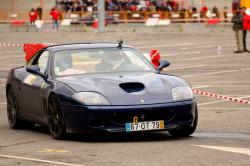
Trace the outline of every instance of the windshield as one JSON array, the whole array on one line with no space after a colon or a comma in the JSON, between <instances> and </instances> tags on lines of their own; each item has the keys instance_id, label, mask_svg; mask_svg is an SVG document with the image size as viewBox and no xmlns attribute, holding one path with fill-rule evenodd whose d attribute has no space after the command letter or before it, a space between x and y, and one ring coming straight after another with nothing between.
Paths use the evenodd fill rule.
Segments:
<instances>
[{"instance_id":1,"label":"windshield","mask_svg":"<svg viewBox=\"0 0 250 166\"><path fill-rule=\"evenodd\" d=\"M126 72L133 71L151 71L155 72L154 68L148 60L141 54L134 49L130 48L121 48L123 49L115 48L99 48L97 49L91 49L71 50L59 51L55 53L54 60L54 70L55 76L62 76L79 74L92 73Z\"/></svg>"}]
</instances>

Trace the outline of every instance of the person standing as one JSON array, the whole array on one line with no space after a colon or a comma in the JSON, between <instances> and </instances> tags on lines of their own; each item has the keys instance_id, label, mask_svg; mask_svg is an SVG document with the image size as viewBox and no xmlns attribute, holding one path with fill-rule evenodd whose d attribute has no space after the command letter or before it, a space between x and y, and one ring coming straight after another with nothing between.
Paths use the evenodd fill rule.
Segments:
<instances>
[{"instance_id":1,"label":"person standing","mask_svg":"<svg viewBox=\"0 0 250 166\"><path fill-rule=\"evenodd\" d=\"M237 47L237 51L233 52L236 53L241 53L245 52L243 50L243 14L241 13L241 9L239 8L237 8L235 12L235 14L232 19L233 27L233 29L235 32Z\"/></svg>"},{"instance_id":2,"label":"person standing","mask_svg":"<svg viewBox=\"0 0 250 166\"><path fill-rule=\"evenodd\" d=\"M247 48L247 44L246 40L247 36L247 32L250 31L250 9L245 10L247 9L244 7L243 8L243 13L244 11L243 16L243 40L244 52L246 52L250 53L250 52Z\"/></svg>"},{"instance_id":3,"label":"person standing","mask_svg":"<svg viewBox=\"0 0 250 166\"><path fill-rule=\"evenodd\" d=\"M37 11L39 20L42 20L42 8L40 6L35 10Z\"/></svg>"},{"instance_id":4,"label":"person standing","mask_svg":"<svg viewBox=\"0 0 250 166\"><path fill-rule=\"evenodd\" d=\"M54 30L58 30L59 28L59 23L60 13L58 9L56 8L58 7L55 7L51 9L50 14L52 16L53 28Z\"/></svg>"},{"instance_id":5,"label":"person standing","mask_svg":"<svg viewBox=\"0 0 250 166\"><path fill-rule=\"evenodd\" d=\"M35 9L33 7L29 13L30 23L31 25L35 25L35 21L37 20L37 13Z\"/></svg>"}]
</instances>

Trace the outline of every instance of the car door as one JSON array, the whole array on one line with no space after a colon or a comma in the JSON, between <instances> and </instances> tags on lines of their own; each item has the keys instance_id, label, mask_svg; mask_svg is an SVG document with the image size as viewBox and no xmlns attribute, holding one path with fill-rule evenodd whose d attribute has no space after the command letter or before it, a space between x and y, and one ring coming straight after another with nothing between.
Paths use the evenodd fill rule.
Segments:
<instances>
[{"instance_id":1,"label":"car door","mask_svg":"<svg viewBox=\"0 0 250 166\"><path fill-rule=\"evenodd\" d=\"M21 98L22 101L21 104L23 111L26 115L32 118L40 119L43 117L44 113L44 109L43 95L42 97L43 92L48 85L45 80L45 78L41 76L36 74L30 73L26 70L23 72L27 72L24 74L26 75L21 84L19 90L20 90L22 95ZM28 67L32 65L38 65L40 69L40 72L44 74L45 76L47 73L47 66L48 64L49 52L46 50L40 52L32 61L28 63L26 67Z\"/></svg>"}]
</instances>

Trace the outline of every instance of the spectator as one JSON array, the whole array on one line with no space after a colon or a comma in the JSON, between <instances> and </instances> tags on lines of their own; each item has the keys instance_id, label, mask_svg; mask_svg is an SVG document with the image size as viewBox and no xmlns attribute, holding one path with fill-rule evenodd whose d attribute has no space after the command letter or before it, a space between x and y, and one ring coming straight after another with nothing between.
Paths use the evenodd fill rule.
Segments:
<instances>
[{"instance_id":1,"label":"spectator","mask_svg":"<svg viewBox=\"0 0 250 166\"><path fill-rule=\"evenodd\" d=\"M233 52L236 53L243 53L243 14L241 12L240 8L237 8L235 14L232 19L233 27L233 29L235 32L237 47L237 51Z\"/></svg>"},{"instance_id":2,"label":"spectator","mask_svg":"<svg viewBox=\"0 0 250 166\"><path fill-rule=\"evenodd\" d=\"M35 25L35 21L37 20L37 12L33 7L29 13L30 23L31 25Z\"/></svg>"},{"instance_id":3,"label":"spectator","mask_svg":"<svg viewBox=\"0 0 250 166\"><path fill-rule=\"evenodd\" d=\"M248 52L248 53L250 52L247 48L246 38L247 36L247 31L249 31L250 29L250 9L245 10L247 9L244 7L243 8L243 12L242 10L243 14L243 40L244 52Z\"/></svg>"},{"instance_id":4,"label":"spectator","mask_svg":"<svg viewBox=\"0 0 250 166\"><path fill-rule=\"evenodd\" d=\"M52 17L53 24L53 28L54 30L58 30L59 28L59 23L60 13L58 9L56 8L58 7L54 7L53 9L52 7L50 14Z\"/></svg>"},{"instance_id":5,"label":"spectator","mask_svg":"<svg viewBox=\"0 0 250 166\"><path fill-rule=\"evenodd\" d=\"M214 7L212 10L212 12L215 16L215 18L220 18L220 16L218 8L215 6Z\"/></svg>"},{"instance_id":6,"label":"spectator","mask_svg":"<svg viewBox=\"0 0 250 166\"><path fill-rule=\"evenodd\" d=\"M228 18L227 13L228 15L228 7L225 6L224 9L223 14L225 22L229 21L227 20Z\"/></svg>"},{"instance_id":7,"label":"spectator","mask_svg":"<svg viewBox=\"0 0 250 166\"><path fill-rule=\"evenodd\" d=\"M144 0L140 0L139 2L138 9L140 9L140 11L147 11L147 9L146 2Z\"/></svg>"},{"instance_id":8,"label":"spectator","mask_svg":"<svg viewBox=\"0 0 250 166\"><path fill-rule=\"evenodd\" d=\"M42 8L40 6L36 9L38 16L39 20L42 20Z\"/></svg>"},{"instance_id":9,"label":"spectator","mask_svg":"<svg viewBox=\"0 0 250 166\"><path fill-rule=\"evenodd\" d=\"M206 16L208 9L206 6L203 6L201 12L201 18L206 18L208 16Z\"/></svg>"},{"instance_id":10,"label":"spectator","mask_svg":"<svg viewBox=\"0 0 250 166\"><path fill-rule=\"evenodd\" d=\"M239 9L240 3L240 1L238 0L233 0L232 5L232 9L234 13L238 7Z\"/></svg>"}]
</instances>

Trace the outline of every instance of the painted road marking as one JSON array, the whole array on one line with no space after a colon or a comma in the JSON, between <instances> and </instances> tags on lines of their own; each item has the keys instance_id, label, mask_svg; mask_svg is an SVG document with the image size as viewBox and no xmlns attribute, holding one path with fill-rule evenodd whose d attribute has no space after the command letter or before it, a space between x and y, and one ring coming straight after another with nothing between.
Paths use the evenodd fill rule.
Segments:
<instances>
[{"instance_id":1,"label":"painted road marking","mask_svg":"<svg viewBox=\"0 0 250 166\"><path fill-rule=\"evenodd\" d=\"M0 154L0 157L5 158L9 158L21 160L32 161L34 162L45 163L60 165L71 166L82 166L84 165L77 164L73 164L69 163L59 162L47 160L38 159L34 158L23 157L17 156L8 155L4 154Z\"/></svg>"},{"instance_id":2,"label":"painted road marking","mask_svg":"<svg viewBox=\"0 0 250 166\"><path fill-rule=\"evenodd\" d=\"M186 69L195 68L204 67L207 65L194 65L194 66L180 67L171 68L167 68L165 69L166 71L169 70L177 70Z\"/></svg>"},{"instance_id":3,"label":"painted road marking","mask_svg":"<svg viewBox=\"0 0 250 166\"><path fill-rule=\"evenodd\" d=\"M246 69L232 70L227 70L223 71L211 72L198 74L184 75L180 77L184 77L187 78L190 77L194 77L208 75L213 75L227 73L231 73L235 72L246 71L250 70L250 68L244 68Z\"/></svg>"},{"instance_id":4,"label":"painted road marking","mask_svg":"<svg viewBox=\"0 0 250 166\"><path fill-rule=\"evenodd\" d=\"M201 54L201 52L197 51L193 52L189 52L181 53L173 53L167 54L169 53L165 54L167 53L164 54L161 54L161 57L168 57L177 56L181 56L194 55Z\"/></svg>"},{"instance_id":5,"label":"painted road marking","mask_svg":"<svg viewBox=\"0 0 250 166\"><path fill-rule=\"evenodd\" d=\"M68 151L61 149L43 149L37 152L48 153L70 153L70 151Z\"/></svg>"},{"instance_id":6,"label":"painted road marking","mask_svg":"<svg viewBox=\"0 0 250 166\"><path fill-rule=\"evenodd\" d=\"M161 57L169 57L173 56L182 55L178 53L164 53L166 54L161 54Z\"/></svg>"},{"instance_id":7,"label":"painted road marking","mask_svg":"<svg viewBox=\"0 0 250 166\"><path fill-rule=\"evenodd\" d=\"M212 45L208 45L208 46L194 47L196 48L192 47L184 47L180 49L182 50L195 49L209 48L217 48L217 46Z\"/></svg>"},{"instance_id":8,"label":"painted road marking","mask_svg":"<svg viewBox=\"0 0 250 166\"><path fill-rule=\"evenodd\" d=\"M240 148L230 147L214 146L198 145L194 145L192 146L196 146L204 148L216 150L228 152L237 153L246 155L250 155L250 149L248 148Z\"/></svg>"},{"instance_id":9,"label":"painted road marking","mask_svg":"<svg viewBox=\"0 0 250 166\"><path fill-rule=\"evenodd\" d=\"M227 87L236 86L242 86L240 87L245 86L250 86L250 84L246 85L248 84L216 84L202 85L196 85L192 84L192 86L206 86L213 87L224 86L222 87L229 86Z\"/></svg>"},{"instance_id":10,"label":"painted road marking","mask_svg":"<svg viewBox=\"0 0 250 166\"><path fill-rule=\"evenodd\" d=\"M198 104L198 106L200 106L212 104L224 102L227 102L231 100L218 100L220 101L216 100L218 101L209 102ZM243 97L238 97L238 99L243 99L250 98L250 96L247 96Z\"/></svg>"},{"instance_id":11,"label":"painted road marking","mask_svg":"<svg viewBox=\"0 0 250 166\"><path fill-rule=\"evenodd\" d=\"M11 64L11 65L4 68L0 68L1 71L7 72L11 70L13 68L18 66L15 66ZM0 80L1 82L1 78ZM2 80L4 80L3 78ZM5 78L5 80L6 80L6 79Z\"/></svg>"},{"instance_id":12,"label":"painted road marking","mask_svg":"<svg viewBox=\"0 0 250 166\"><path fill-rule=\"evenodd\" d=\"M218 58L231 57L236 55L214 55L216 56L212 56L198 57L194 58L182 59L184 61L191 61L198 60L207 59L214 58Z\"/></svg>"},{"instance_id":13,"label":"painted road marking","mask_svg":"<svg viewBox=\"0 0 250 166\"><path fill-rule=\"evenodd\" d=\"M23 58L25 57L18 55L20 56L0 56L0 60L12 58Z\"/></svg>"},{"instance_id":14,"label":"painted road marking","mask_svg":"<svg viewBox=\"0 0 250 166\"><path fill-rule=\"evenodd\" d=\"M171 44L157 45L142 46L138 46L137 48L139 49L150 48L162 48L163 46L163 48L167 47L165 48L170 47L176 47L183 46L194 45L198 43L182 43L180 44Z\"/></svg>"},{"instance_id":15,"label":"painted road marking","mask_svg":"<svg viewBox=\"0 0 250 166\"><path fill-rule=\"evenodd\" d=\"M210 40L212 41L200 42L192 42L188 43L174 44L170 44L158 45L140 46L136 47L140 49L141 48L154 48L169 47L174 47L185 46L200 45L198 46L212 44L217 45L219 46L220 44L223 47L224 45L228 46L226 45L234 45L230 42L233 40L225 40L218 42L219 41ZM231 43L226 43L228 41ZM222 42L224 44L222 45L221 44Z\"/></svg>"},{"instance_id":16,"label":"painted road marking","mask_svg":"<svg viewBox=\"0 0 250 166\"><path fill-rule=\"evenodd\" d=\"M218 43L217 47L216 45L206 45L208 46L204 45L206 46L194 47L185 47L181 48L181 50L196 49L201 49L212 48L216 48L217 49L219 45ZM220 45L222 48L222 49L230 47L228 48L231 48L231 46L234 46L234 44L223 44L225 45Z\"/></svg>"},{"instance_id":17,"label":"painted road marking","mask_svg":"<svg viewBox=\"0 0 250 166\"><path fill-rule=\"evenodd\" d=\"M203 138L217 138L232 139L245 139L249 140L250 138L250 134L244 133L234 133L218 132L195 132L193 135L193 136Z\"/></svg>"},{"instance_id":18,"label":"painted road marking","mask_svg":"<svg viewBox=\"0 0 250 166\"><path fill-rule=\"evenodd\" d=\"M208 85L203 85L201 86L194 86L193 89L199 89L211 87Z\"/></svg>"},{"instance_id":19,"label":"painted road marking","mask_svg":"<svg viewBox=\"0 0 250 166\"><path fill-rule=\"evenodd\" d=\"M202 52L197 51L193 51L195 52L186 52L182 54L187 55L202 54L200 53Z\"/></svg>"},{"instance_id":20,"label":"painted road marking","mask_svg":"<svg viewBox=\"0 0 250 166\"><path fill-rule=\"evenodd\" d=\"M213 107L209 108L199 107L199 111L200 109L207 110L250 110L250 108L237 108L239 107L235 108L227 108L225 107L223 108L224 107L214 108Z\"/></svg>"}]
</instances>

